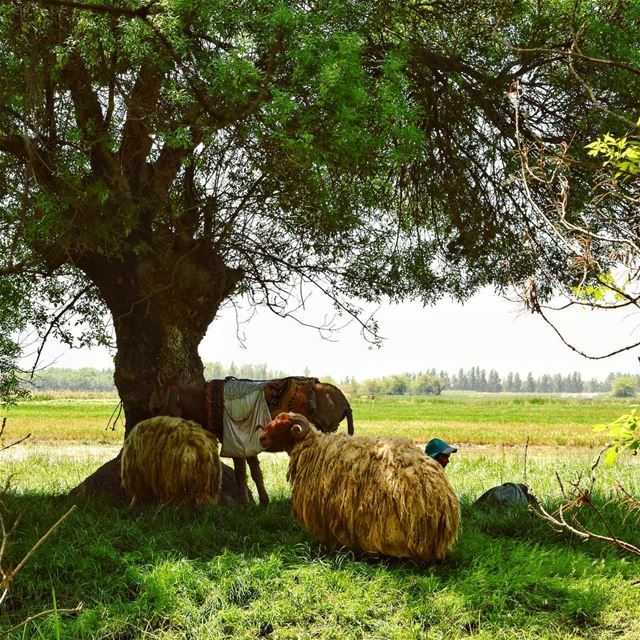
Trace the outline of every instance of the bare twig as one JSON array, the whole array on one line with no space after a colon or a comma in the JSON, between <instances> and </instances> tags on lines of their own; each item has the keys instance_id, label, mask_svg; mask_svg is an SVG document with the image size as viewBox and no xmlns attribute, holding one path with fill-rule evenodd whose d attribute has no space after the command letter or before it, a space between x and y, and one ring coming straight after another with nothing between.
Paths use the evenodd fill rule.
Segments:
<instances>
[{"instance_id":1,"label":"bare twig","mask_svg":"<svg viewBox=\"0 0 640 640\"><path fill-rule=\"evenodd\" d=\"M79 602L74 608L54 609L49 609L28 617L28 618L14 626L0 633L0 638L7 636L12 632L39 618L43 617L52 613L76 613L81 611L83 607L83 602Z\"/></svg>"},{"instance_id":2,"label":"bare twig","mask_svg":"<svg viewBox=\"0 0 640 640\"><path fill-rule=\"evenodd\" d=\"M594 505L591 498L594 480L592 476L590 488L585 489L580 486L582 479L581 475L575 483L571 483L574 488L574 495L571 499L567 498L562 482L558 474L556 474L565 501L553 514L548 512L540 502L530 509L544 520L548 522L554 529L567 531L585 541L590 540L597 540L611 544L625 552L640 557L640 547L618 538L610 523L599 508ZM608 535L599 534L586 528L583 524L579 522L574 512L576 508L584 505L588 505L606 529Z\"/></svg>"},{"instance_id":3,"label":"bare twig","mask_svg":"<svg viewBox=\"0 0 640 640\"><path fill-rule=\"evenodd\" d=\"M51 321L47 330L37 350L37 356L31 370L31 378L33 378L35 372L48 338L51 333L59 324L66 313L73 310L76 304L92 287L92 285L88 285L83 288L71 299L69 303L62 308Z\"/></svg>"},{"instance_id":4,"label":"bare twig","mask_svg":"<svg viewBox=\"0 0 640 640\"><path fill-rule=\"evenodd\" d=\"M528 453L529 439L530 441L529 435L527 435L525 443L524 458L524 463L523 480L524 484L527 484L527 471Z\"/></svg>"},{"instance_id":5,"label":"bare twig","mask_svg":"<svg viewBox=\"0 0 640 640\"><path fill-rule=\"evenodd\" d=\"M75 504L49 528L29 550L18 564L13 568L5 570L3 566L3 561L8 544L16 530L22 514L18 514L8 531L2 514L3 503L8 493L11 481L11 475L6 481L0 493L0 606L5 600L15 577L33 555L72 512L76 509ZM0 638L4 637L37 619L53 613L75 613L82 609L83 603L79 602L73 609L49 609L30 616L21 622L0 633ZM3 451L26 440L32 434L28 434L22 438L6 446L0 448ZM4 416L0 429L0 440L4 434L7 420Z\"/></svg>"},{"instance_id":6,"label":"bare twig","mask_svg":"<svg viewBox=\"0 0 640 640\"><path fill-rule=\"evenodd\" d=\"M123 409L123 404L121 399L118 404L113 411L105 428L105 431L107 431L111 425L111 431L115 431L116 426L117 422L121 417Z\"/></svg>"},{"instance_id":7,"label":"bare twig","mask_svg":"<svg viewBox=\"0 0 640 640\"><path fill-rule=\"evenodd\" d=\"M2 446L2 439L6 426L7 417L5 416L2 420L2 424L0 428L0 452L3 451L23 442L31 436L31 432L22 438L8 445ZM6 493L6 486L4 492L0 496L0 501Z\"/></svg>"},{"instance_id":8,"label":"bare twig","mask_svg":"<svg viewBox=\"0 0 640 640\"><path fill-rule=\"evenodd\" d=\"M554 324L544 313L539 306L536 311L540 316L552 329L564 344L571 350L588 359L596 360L605 359L623 352L628 351L640 346L640 341L628 345L607 353L600 355L591 355L577 348L567 341L567 340Z\"/></svg>"},{"instance_id":9,"label":"bare twig","mask_svg":"<svg viewBox=\"0 0 640 640\"><path fill-rule=\"evenodd\" d=\"M564 498L566 499L566 493L561 478L556 470L555 474L561 490L561 492Z\"/></svg>"},{"instance_id":10,"label":"bare twig","mask_svg":"<svg viewBox=\"0 0 640 640\"><path fill-rule=\"evenodd\" d=\"M35 552L50 536L59 525L76 509L76 505L72 505L70 509L53 524L49 529L35 544L27 553L14 569L9 571L4 577L0 586L6 590L8 590L9 585L16 575L24 566L29 559Z\"/></svg>"},{"instance_id":11,"label":"bare twig","mask_svg":"<svg viewBox=\"0 0 640 640\"><path fill-rule=\"evenodd\" d=\"M3 451L23 442L29 438L30 436L31 438L31 433L28 434L22 438L8 445L4 446L0 448L0 451Z\"/></svg>"}]
</instances>

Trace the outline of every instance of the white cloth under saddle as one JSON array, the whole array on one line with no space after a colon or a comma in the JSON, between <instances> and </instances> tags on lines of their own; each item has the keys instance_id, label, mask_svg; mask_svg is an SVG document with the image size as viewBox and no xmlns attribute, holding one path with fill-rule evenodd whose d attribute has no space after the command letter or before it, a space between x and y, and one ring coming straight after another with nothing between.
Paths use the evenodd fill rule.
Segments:
<instances>
[{"instance_id":1,"label":"white cloth under saddle","mask_svg":"<svg viewBox=\"0 0 640 640\"><path fill-rule=\"evenodd\" d=\"M264 388L269 381L259 381L227 380L224 386L223 439L220 456L226 457L248 457L256 455L263 450L259 441L261 430L257 429L258 425L265 425L272 419L264 395Z\"/></svg>"}]
</instances>

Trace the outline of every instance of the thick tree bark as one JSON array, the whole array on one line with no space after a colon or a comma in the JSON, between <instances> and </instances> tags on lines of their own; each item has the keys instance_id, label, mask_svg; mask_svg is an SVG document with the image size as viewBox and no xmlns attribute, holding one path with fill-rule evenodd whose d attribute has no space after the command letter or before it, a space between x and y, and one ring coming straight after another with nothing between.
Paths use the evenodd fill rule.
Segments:
<instances>
[{"instance_id":1,"label":"thick tree bark","mask_svg":"<svg viewBox=\"0 0 640 640\"><path fill-rule=\"evenodd\" d=\"M112 315L117 345L114 380L123 404L126 419L125 436L140 420L150 417L148 402L159 374L183 384L204 382L202 362L198 352L198 347L223 300L228 297L243 275L241 270L228 268L208 246L191 241L179 251L171 243L168 247L156 240L153 258L130 255L120 260L110 260L97 255L90 259L84 258L78 265L98 287Z\"/></svg>"},{"instance_id":2,"label":"thick tree bark","mask_svg":"<svg viewBox=\"0 0 640 640\"><path fill-rule=\"evenodd\" d=\"M125 413L125 438L137 423L150 416L148 402L159 374L183 384L190 382L204 383L203 365L197 349L221 303L231 292L243 275L241 271L227 268L219 257L194 244L180 253L170 250L163 252L164 262L139 259L136 255L116 261L94 256L92 260L84 259L79 265L98 287L112 314L117 342L114 379ZM117 458L103 466L78 487L73 492L96 494L102 492L117 498L119 489L119 464ZM227 479L223 485L222 502L235 502L235 482Z\"/></svg>"}]
</instances>

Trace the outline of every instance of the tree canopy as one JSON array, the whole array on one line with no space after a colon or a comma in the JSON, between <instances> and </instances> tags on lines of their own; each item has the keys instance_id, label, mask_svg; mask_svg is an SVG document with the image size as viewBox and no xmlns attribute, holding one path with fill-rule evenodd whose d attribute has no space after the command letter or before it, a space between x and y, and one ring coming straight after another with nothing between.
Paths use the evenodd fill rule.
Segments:
<instances>
[{"instance_id":1,"label":"tree canopy","mask_svg":"<svg viewBox=\"0 0 640 640\"><path fill-rule=\"evenodd\" d=\"M637 63L640 13L634 2L511 2L485 0L445 2L284 2L279 0L123 1L116 3L16 0L0 3L0 223L2 230L0 305L2 392L15 390L20 341L29 329L77 344L116 343L115 378L130 425L143 416L154 376L160 369L184 378L203 376L197 346L222 303L237 300L268 306L281 316L294 312L300 288L318 289L330 298L338 312L359 318L359 303L412 298L431 303L446 293L462 300L487 283L502 288L535 276L538 296L548 296L557 287L572 288L582 275L568 267L566 249L544 225L544 212L531 207L531 191L547 203L545 191L518 179L521 140L556 146L568 140L593 140L616 112L630 115L637 102L638 78L620 66L599 64L595 58ZM589 215L589 175L578 165L572 165L571 216ZM361 318L363 331L376 339L376 322Z\"/></svg>"}]
</instances>

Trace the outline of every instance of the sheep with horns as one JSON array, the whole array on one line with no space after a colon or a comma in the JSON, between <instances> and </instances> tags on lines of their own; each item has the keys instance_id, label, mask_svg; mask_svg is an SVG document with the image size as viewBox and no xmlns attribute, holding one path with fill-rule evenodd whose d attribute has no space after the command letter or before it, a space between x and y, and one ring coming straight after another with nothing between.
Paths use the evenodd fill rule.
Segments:
<instances>
[{"instance_id":1,"label":"sheep with horns","mask_svg":"<svg viewBox=\"0 0 640 640\"><path fill-rule=\"evenodd\" d=\"M194 508L217 502L221 487L222 471L218 449L219 443L215 436L193 421L167 416L159 416L137 423L124 441L121 462L121 480L123 489L131 499L131 506L139 502L183 503Z\"/></svg>"},{"instance_id":2,"label":"sheep with horns","mask_svg":"<svg viewBox=\"0 0 640 640\"><path fill-rule=\"evenodd\" d=\"M460 513L458 500L441 466L423 453L408 439L385 437L362 437L320 433L303 415L289 412L280 414L264 428L260 440L265 450L271 452L286 451L291 455L287 476L292 486L292 506L294 517L318 540L331 548L345 547L371 554L413 559L422 562L438 562L455 542L460 524Z\"/></svg>"}]
</instances>

